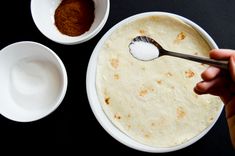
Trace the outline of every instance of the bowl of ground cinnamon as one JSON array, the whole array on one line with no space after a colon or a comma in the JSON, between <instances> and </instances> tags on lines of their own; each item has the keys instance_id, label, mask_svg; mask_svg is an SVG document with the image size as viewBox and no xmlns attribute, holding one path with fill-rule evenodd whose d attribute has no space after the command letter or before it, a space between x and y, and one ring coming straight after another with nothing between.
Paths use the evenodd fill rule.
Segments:
<instances>
[{"instance_id":1,"label":"bowl of ground cinnamon","mask_svg":"<svg viewBox=\"0 0 235 156\"><path fill-rule=\"evenodd\" d=\"M53 41L61 44L70 45L82 43L92 38L99 33L100 30L102 29L106 22L109 14L110 4L110 0L31 0L31 13L35 24L41 33L45 35L45 36Z\"/></svg>"}]
</instances>

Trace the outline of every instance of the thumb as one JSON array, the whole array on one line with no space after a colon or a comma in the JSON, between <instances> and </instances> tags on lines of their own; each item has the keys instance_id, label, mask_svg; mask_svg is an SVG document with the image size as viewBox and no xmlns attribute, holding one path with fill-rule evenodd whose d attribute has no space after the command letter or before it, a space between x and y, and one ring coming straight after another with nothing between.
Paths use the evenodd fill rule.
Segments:
<instances>
[{"instance_id":1,"label":"thumb","mask_svg":"<svg viewBox=\"0 0 235 156\"><path fill-rule=\"evenodd\" d=\"M229 67L230 75L233 81L235 82L235 55L231 55L229 62Z\"/></svg>"}]
</instances>

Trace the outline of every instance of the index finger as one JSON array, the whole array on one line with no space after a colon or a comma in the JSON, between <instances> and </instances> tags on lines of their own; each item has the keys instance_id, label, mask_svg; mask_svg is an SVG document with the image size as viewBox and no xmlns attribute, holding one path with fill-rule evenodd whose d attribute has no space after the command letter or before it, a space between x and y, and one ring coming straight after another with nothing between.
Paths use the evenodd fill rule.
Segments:
<instances>
[{"instance_id":1,"label":"index finger","mask_svg":"<svg viewBox=\"0 0 235 156\"><path fill-rule=\"evenodd\" d=\"M235 55L235 50L227 49L214 49L210 51L210 56L212 59L225 60L229 59L230 56Z\"/></svg>"}]
</instances>

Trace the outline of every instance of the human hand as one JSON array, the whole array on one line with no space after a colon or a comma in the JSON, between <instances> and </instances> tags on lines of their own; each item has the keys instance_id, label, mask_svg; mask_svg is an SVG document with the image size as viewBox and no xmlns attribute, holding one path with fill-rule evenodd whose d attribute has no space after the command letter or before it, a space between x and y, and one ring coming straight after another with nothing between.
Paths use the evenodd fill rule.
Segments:
<instances>
[{"instance_id":1,"label":"human hand","mask_svg":"<svg viewBox=\"0 0 235 156\"><path fill-rule=\"evenodd\" d=\"M194 89L195 92L200 95L203 94L210 94L214 95L219 96L225 105L225 109L227 121L229 129L231 139L234 149L235 147L235 50L221 49L215 49L210 51L210 56L212 59L223 60L229 60L229 71L226 71L212 66L206 69L201 75L203 81L197 83Z\"/></svg>"}]
</instances>

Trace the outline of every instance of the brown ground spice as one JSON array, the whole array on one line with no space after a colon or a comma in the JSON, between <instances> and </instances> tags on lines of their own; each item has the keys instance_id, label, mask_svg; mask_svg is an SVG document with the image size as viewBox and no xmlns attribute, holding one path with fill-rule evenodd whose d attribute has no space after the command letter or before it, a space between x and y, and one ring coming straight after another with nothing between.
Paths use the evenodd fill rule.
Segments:
<instances>
[{"instance_id":1,"label":"brown ground spice","mask_svg":"<svg viewBox=\"0 0 235 156\"><path fill-rule=\"evenodd\" d=\"M62 0L62 1L58 7L55 12L54 19L55 17L55 24L59 31L64 34L66 35L73 36L78 36L84 33L89 30L94 20L95 15L94 14L94 10L95 10L94 6L94 2L91 0Z\"/></svg>"}]
</instances>

